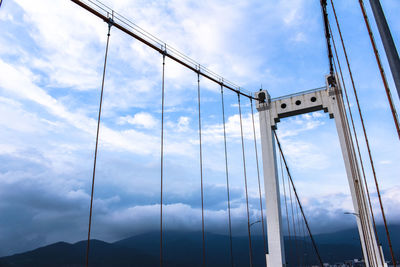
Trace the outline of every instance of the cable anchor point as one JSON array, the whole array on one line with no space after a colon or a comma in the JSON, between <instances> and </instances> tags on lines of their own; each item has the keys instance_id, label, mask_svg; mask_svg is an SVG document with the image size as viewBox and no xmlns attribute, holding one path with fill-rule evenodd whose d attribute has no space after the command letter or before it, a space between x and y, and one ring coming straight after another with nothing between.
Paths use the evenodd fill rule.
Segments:
<instances>
[{"instance_id":1,"label":"cable anchor point","mask_svg":"<svg viewBox=\"0 0 400 267\"><path fill-rule=\"evenodd\" d=\"M335 75L331 74L327 77L327 80L329 87L336 87L337 84Z\"/></svg>"}]
</instances>

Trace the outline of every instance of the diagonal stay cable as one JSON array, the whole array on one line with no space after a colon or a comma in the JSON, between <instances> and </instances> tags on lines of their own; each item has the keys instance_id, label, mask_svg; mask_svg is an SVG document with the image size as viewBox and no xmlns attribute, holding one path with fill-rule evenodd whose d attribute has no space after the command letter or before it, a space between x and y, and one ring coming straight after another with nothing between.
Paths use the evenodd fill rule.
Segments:
<instances>
[{"instance_id":1,"label":"diagonal stay cable","mask_svg":"<svg viewBox=\"0 0 400 267\"><path fill-rule=\"evenodd\" d=\"M97 157L98 147L99 133L101 117L102 104L105 79L106 70L108 53L109 46L110 32L112 24L112 20L110 19L108 24L108 28L106 48L105 55L103 71L102 80L100 99L97 124L96 140L94 158L93 173L92 178L91 193L90 208L88 228L88 238L86 252L86 267L88 267L89 261L90 239L91 231L92 213L93 207L94 189L96 169Z\"/></svg>"},{"instance_id":2,"label":"diagonal stay cable","mask_svg":"<svg viewBox=\"0 0 400 267\"><path fill-rule=\"evenodd\" d=\"M289 178L298 204L301 212L308 231L311 240L315 251L316 253L321 267L323 267L323 262L320 255L314 239L312 234L307 220L303 209L298 195L292 178L287 163L286 159L283 153L281 145L275 130L273 130L278 146L280 153L282 156L283 161L286 168L287 174Z\"/></svg>"},{"instance_id":3,"label":"diagonal stay cable","mask_svg":"<svg viewBox=\"0 0 400 267\"><path fill-rule=\"evenodd\" d=\"M240 122L241 138L242 150L243 168L244 172L245 190L246 197L247 217L248 231L249 245L249 249L250 267L254 266L253 265L252 247L251 236L250 214L249 209L248 192L247 181L246 166L245 155L244 142L243 131L242 118L241 105L240 98L240 94L237 94L238 98L238 105Z\"/></svg>"},{"instance_id":4,"label":"diagonal stay cable","mask_svg":"<svg viewBox=\"0 0 400 267\"><path fill-rule=\"evenodd\" d=\"M223 87L221 84L221 98L222 114L223 124L224 142L225 162L226 181L227 191L227 196L228 204L227 202L228 208L228 221L229 231L230 251L230 258L232 267L234 267L233 251L232 238L232 232L231 217L230 196L229 178L228 165L228 159L226 135L226 130L225 113L224 94Z\"/></svg>"}]
</instances>

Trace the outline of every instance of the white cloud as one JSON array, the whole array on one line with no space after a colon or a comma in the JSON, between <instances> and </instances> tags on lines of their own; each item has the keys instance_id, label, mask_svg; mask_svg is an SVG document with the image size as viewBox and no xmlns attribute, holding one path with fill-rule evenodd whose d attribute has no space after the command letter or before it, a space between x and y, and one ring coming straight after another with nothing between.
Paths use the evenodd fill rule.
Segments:
<instances>
[{"instance_id":1,"label":"white cloud","mask_svg":"<svg viewBox=\"0 0 400 267\"><path fill-rule=\"evenodd\" d=\"M227 137L231 139L231 140L240 141L241 136L240 123L240 118L239 114L238 114L227 117L225 126ZM202 132L204 135L204 140L211 143L216 142L223 142L223 127L222 123L218 124L207 125ZM248 140L254 140L254 135L252 117L251 112L246 114L242 114L242 121L243 137ZM255 129L256 133L256 137L259 141L259 135L258 112L254 116Z\"/></svg>"},{"instance_id":2,"label":"white cloud","mask_svg":"<svg viewBox=\"0 0 400 267\"><path fill-rule=\"evenodd\" d=\"M89 16L86 11L77 8L71 1L57 2L49 0L30 1L24 0L15 0L24 10L24 22L30 26L30 36L42 50L40 54L31 54L27 62L31 62L32 66L40 69L44 71L49 75L51 83L57 87L70 87L81 90L86 90L91 89L98 84L98 75L96 69L102 60L103 53L99 54L92 46L92 41L105 42L105 26L99 23L95 17Z\"/></svg>"},{"instance_id":3,"label":"white cloud","mask_svg":"<svg viewBox=\"0 0 400 267\"><path fill-rule=\"evenodd\" d=\"M130 124L138 126L147 129L153 129L158 124L155 118L149 113L143 112L139 112L141 113L136 113L133 117L131 116L120 117L118 120L118 124Z\"/></svg>"},{"instance_id":4,"label":"white cloud","mask_svg":"<svg viewBox=\"0 0 400 267\"><path fill-rule=\"evenodd\" d=\"M190 118L185 116L181 116L178 121L177 130L180 132L185 132L189 130L189 126Z\"/></svg>"}]
</instances>

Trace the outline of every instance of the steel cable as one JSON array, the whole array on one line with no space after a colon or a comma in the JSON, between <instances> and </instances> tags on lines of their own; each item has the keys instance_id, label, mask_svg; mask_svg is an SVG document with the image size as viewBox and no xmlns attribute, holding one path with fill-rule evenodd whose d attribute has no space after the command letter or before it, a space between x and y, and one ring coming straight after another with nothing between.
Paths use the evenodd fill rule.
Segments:
<instances>
[{"instance_id":1,"label":"steel cable","mask_svg":"<svg viewBox=\"0 0 400 267\"><path fill-rule=\"evenodd\" d=\"M254 118L253 103L252 99L248 99L250 100L251 107L252 123L254 142L255 151L256 165L258 182L259 198L260 206L260 210L262 229L263 241L264 249L264 253L265 255L267 251L266 244L266 240L264 223L264 219L262 201L262 196L260 178L259 162L258 157L257 140L256 135ZM266 261L266 265L267 267L267 263Z\"/></svg>"},{"instance_id":2,"label":"steel cable","mask_svg":"<svg viewBox=\"0 0 400 267\"><path fill-rule=\"evenodd\" d=\"M359 0L360 7L363 15L364 19L369 35L375 56L380 72L381 77L385 88L385 90L391 110L393 118L398 135L398 136L400 140L400 127L398 117L395 106L394 106L390 90L382 64L380 57L374 38L369 22L369 20L362 0ZM396 263L394 260L394 266L396 267ZM391 241L389 241L389 242L391 246Z\"/></svg>"},{"instance_id":3,"label":"steel cable","mask_svg":"<svg viewBox=\"0 0 400 267\"><path fill-rule=\"evenodd\" d=\"M275 130L273 130L274 135L276 139L280 153L281 153L284 164L286 168L287 174L293 189L293 191L300 209L302 215L308 231L308 233L312 242L313 246L318 258L321 267L323 266L323 262L320 256L319 252L312 234L307 220L305 216L304 211L300 202L300 200L294 185L293 179L292 179L289 168L287 164L286 159L283 153L282 148Z\"/></svg>"},{"instance_id":4,"label":"steel cable","mask_svg":"<svg viewBox=\"0 0 400 267\"><path fill-rule=\"evenodd\" d=\"M296 227L294 217L294 211L293 206L292 193L289 176L287 177L288 181L288 185L290 200L292 220L294 239L294 251L295 257L298 261L298 251L297 240Z\"/></svg>"},{"instance_id":5,"label":"steel cable","mask_svg":"<svg viewBox=\"0 0 400 267\"><path fill-rule=\"evenodd\" d=\"M385 73L383 69L379 54L374 39L373 34L370 27L368 18L365 9L364 5L362 0L358 0L362 11L366 26L368 30L371 42L375 55L377 63L379 67L382 80L384 84L385 89L393 117L398 134L400 140L400 128L396 110L392 101L390 90L386 78ZM378 182L376 177L375 170L367 137L366 136L368 152L370 156L371 160L371 164L378 196L379 201L383 220L387 237L388 242L393 264L394 267L397 265L392 245L391 239L383 206ZM365 133L365 128L364 131Z\"/></svg>"},{"instance_id":6,"label":"steel cable","mask_svg":"<svg viewBox=\"0 0 400 267\"><path fill-rule=\"evenodd\" d=\"M363 117L361 110L360 104L358 98L358 96L354 81L348 57L346 48L344 42L336 12L334 8L333 1L331 1L339 34L341 41L342 47L345 57L353 89L361 122L364 136L367 148L370 161L371 168L373 173L374 180L378 196L381 211L385 227L386 234L389 246L394 267L396 267L396 262L392 246L389 230L387 224L386 218L381 197L379 186L377 179L373 160L367 135ZM360 1L360 5L363 11L363 6Z\"/></svg>"},{"instance_id":7,"label":"steel cable","mask_svg":"<svg viewBox=\"0 0 400 267\"><path fill-rule=\"evenodd\" d=\"M337 50L334 36L332 32L331 28L330 28L333 44L334 49L335 53L335 57L337 62L338 67L346 98L347 108L349 112L352 127L356 144L358 155L359 161L361 166L363 182L366 189L368 203L369 205L369 210L371 214L375 236L378 245L380 244L379 237L376 229L376 225L374 213L372 206L369 189L366 177L363 160L361 153L358 139L358 135L356 130L354 121L351 109L349 100L346 85L343 76L341 65L339 59ZM382 265L384 265L383 255L382 254L380 248L379 250L381 257L380 257Z\"/></svg>"},{"instance_id":8,"label":"steel cable","mask_svg":"<svg viewBox=\"0 0 400 267\"><path fill-rule=\"evenodd\" d=\"M164 266L163 265L163 174L164 168L163 170L164 156L164 115L165 93L165 85L164 81L165 77L165 54L163 54L162 71L162 101L161 122L161 141L160 170L161 168L160 174L161 178L160 179L160 267Z\"/></svg>"},{"instance_id":9,"label":"steel cable","mask_svg":"<svg viewBox=\"0 0 400 267\"><path fill-rule=\"evenodd\" d=\"M229 231L230 251L230 258L232 267L234 267L233 251L232 238L231 214L230 199L229 175L228 170L228 163L226 135L225 111L224 98L224 94L223 87L221 84L221 98L222 114L223 124L224 142L225 162L226 182L227 190L227 194L228 204L227 202L228 210L228 221Z\"/></svg>"},{"instance_id":10,"label":"steel cable","mask_svg":"<svg viewBox=\"0 0 400 267\"><path fill-rule=\"evenodd\" d=\"M284 195L284 199L285 207L286 217L288 232L288 237L289 245L291 242L290 223L288 212L287 198L286 191L285 179L284 174L282 162L282 158L280 154L280 164L281 174L283 189Z\"/></svg>"},{"instance_id":11,"label":"steel cable","mask_svg":"<svg viewBox=\"0 0 400 267\"><path fill-rule=\"evenodd\" d=\"M88 238L86 252L86 267L88 267L89 261L90 240L91 230L92 214L93 206L94 192L95 176L96 172L97 154L98 150L99 130L100 128L101 114L103 97L105 78L107 62L108 52L109 46L110 32L112 24L112 21L109 21L108 25L108 29L106 47L104 63L103 70L101 90L99 107L97 125L96 140L94 158L93 170L91 190L90 211L89 217L88 230Z\"/></svg>"},{"instance_id":12,"label":"steel cable","mask_svg":"<svg viewBox=\"0 0 400 267\"><path fill-rule=\"evenodd\" d=\"M244 172L245 190L246 200L247 216L248 228L249 246L249 250L250 266L253 267L252 248L251 236L250 221L250 216L248 198L247 176L246 171L245 151L244 146L244 138L243 131L242 118L241 107L240 98L240 94L237 94L238 98L238 105L240 122L241 138L242 150L243 168Z\"/></svg>"},{"instance_id":13,"label":"steel cable","mask_svg":"<svg viewBox=\"0 0 400 267\"><path fill-rule=\"evenodd\" d=\"M328 26L329 24L328 15L326 5L327 7L327 0L320 0L324 24L325 37L326 39L328 54L329 64L330 74L333 75L333 58L331 46L330 41L330 35Z\"/></svg>"},{"instance_id":14,"label":"steel cable","mask_svg":"<svg viewBox=\"0 0 400 267\"><path fill-rule=\"evenodd\" d=\"M303 266L302 247L302 238L301 236L302 232L299 215L298 205L296 204L295 203L295 207L296 213L295 211L296 217L296 222L298 227L298 231L299 237L298 235L299 249L298 253L299 255L299 265L302 266Z\"/></svg>"},{"instance_id":15,"label":"steel cable","mask_svg":"<svg viewBox=\"0 0 400 267\"><path fill-rule=\"evenodd\" d=\"M366 201L364 192L363 183L359 183L359 179L354 179L354 185L359 208L359 217L363 233L366 248L370 263L374 262L376 267L378 264L376 255L374 252L372 234L370 222L368 218L368 212L366 209ZM338 101L338 105L339 111L341 115L342 124L348 126L348 132L345 136L346 145L352 148L351 152L355 153L354 146L353 142L346 112L343 101L343 98L339 94L339 92L336 88L335 93L338 100L341 99L341 101ZM353 177L360 177L359 169L352 165L352 169ZM356 155L353 154L354 160L357 165L357 160ZM337 74L337 72L335 63L335 70Z\"/></svg>"},{"instance_id":16,"label":"steel cable","mask_svg":"<svg viewBox=\"0 0 400 267\"><path fill-rule=\"evenodd\" d=\"M199 136L199 150L200 168L201 188L201 205L202 225L202 263L203 267L205 266L206 260L205 250L205 246L204 215L204 203L203 182L203 171L202 150L202 141L201 120L201 114L200 83L200 76L199 72L197 73L198 81L197 79L198 85L198 116Z\"/></svg>"},{"instance_id":17,"label":"steel cable","mask_svg":"<svg viewBox=\"0 0 400 267\"><path fill-rule=\"evenodd\" d=\"M352 162L350 165L352 178L356 196L358 211L359 218L362 230L362 234L367 255L368 264L372 264L372 258L377 262L374 254L371 247L371 241L369 224L370 223L366 222L366 217L364 209L365 205L365 199L361 193L362 189L358 181L357 177L359 177L359 169L355 167L356 162ZM355 153L350 130L345 109L343 105L343 101L337 86L335 89L335 94L337 101L337 105L340 116L341 124L346 125L345 129L348 129L349 131L344 130L344 136L345 142L347 147L352 148L350 151ZM335 74L337 72L336 65L334 61ZM357 156L353 155L355 160Z\"/></svg>"}]
</instances>

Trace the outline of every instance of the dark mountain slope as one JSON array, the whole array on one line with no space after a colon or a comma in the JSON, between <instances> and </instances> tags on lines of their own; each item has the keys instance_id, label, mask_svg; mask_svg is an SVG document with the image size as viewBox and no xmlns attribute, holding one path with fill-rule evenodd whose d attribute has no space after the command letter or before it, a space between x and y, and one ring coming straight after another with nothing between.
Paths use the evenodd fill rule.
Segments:
<instances>
[{"instance_id":1,"label":"dark mountain slope","mask_svg":"<svg viewBox=\"0 0 400 267\"><path fill-rule=\"evenodd\" d=\"M74 244L60 242L30 251L25 253L17 254L12 256L0 258L0 267L6 267L12 266L19 267L80 267L85 265L86 241L82 241ZM158 259L137 251L133 249L115 246L112 244L96 240L91 240L91 251L89 259L90 265L98 267L115 266L124 266L129 267L138 266L156 266L158 262Z\"/></svg>"},{"instance_id":2,"label":"dark mountain slope","mask_svg":"<svg viewBox=\"0 0 400 267\"><path fill-rule=\"evenodd\" d=\"M126 267L159 266L159 232L152 232L131 237L112 243L95 240L91 240L90 266L103 267L107 266ZM59 242L27 252L6 257L0 258L0 267L80 267L85 265L86 240L73 244ZM202 237L201 232L171 232L164 233L164 267L192 266L202 266ZM362 257L357 229L350 229L333 233L314 235L323 262L342 262L346 260ZM230 266L229 240L228 236L210 233L206 233L206 267L219 267ZM309 238L305 240L298 236L295 243L293 236L290 240L286 237L285 242L286 259L290 266L317 264L317 258ZM247 236L233 238L233 250L235 266L249 266L249 249ZM264 266L263 240L261 236L252 236L253 260L254 266ZM393 241L393 245L396 250L396 255L400 255L399 247L400 243L400 226L395 225L390 227ZM384 227L379 227L378 231L385 246ZM386 260L391 259L385 248Z\"/></svg>"}]
</instances>

